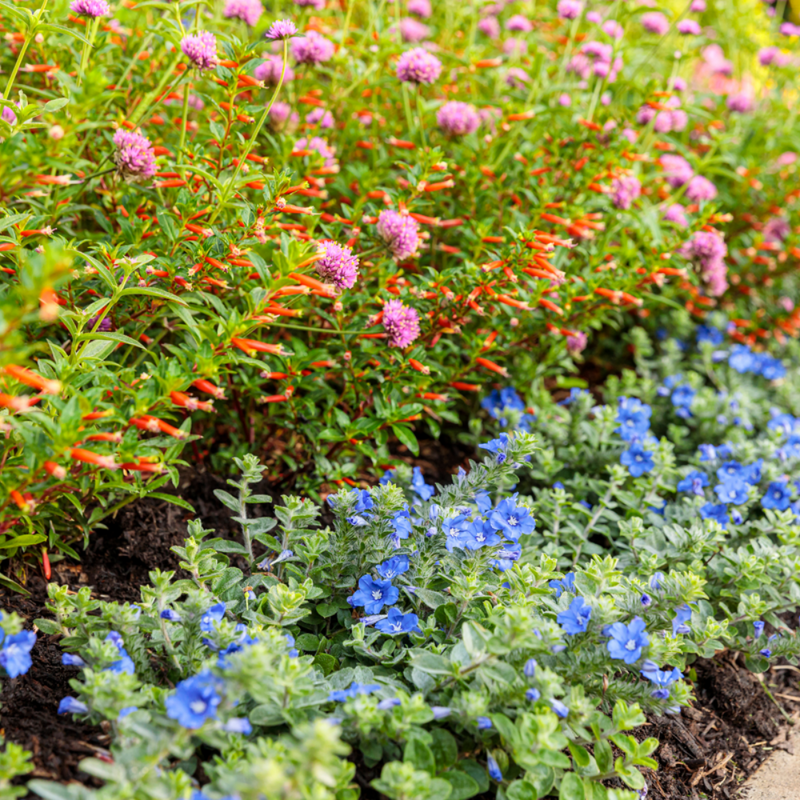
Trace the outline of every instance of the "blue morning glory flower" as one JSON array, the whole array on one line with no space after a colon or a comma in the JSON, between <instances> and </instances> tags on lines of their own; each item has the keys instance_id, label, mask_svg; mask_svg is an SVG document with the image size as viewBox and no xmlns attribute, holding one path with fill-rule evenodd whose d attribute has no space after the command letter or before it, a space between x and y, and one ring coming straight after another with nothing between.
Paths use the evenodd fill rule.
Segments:
<instances>
[{"instance_id":1,"label":"blue morning glory flower","mask_svg":"<svg viewBox=\"0 0 800 800\"><path fill-rule=\"evenodd\" d=\"M230 666L228 656L240 651L246 647L255 644L257 640L249 636L246 625L240 623L236 625L236 629L240 634L239 638L223 649L219 651L217 664L219 668L226 669ZM294 646L294 638L289 633L286 636L290 649ZM298 654L298 650L290 651L290 657L296 657Z\"/></svg>"},{"instance_id":2,"label":"blue morning glory flower","mask_svg":"<svg viewBox=\"0 0 800 800\"><path fill-rule=\"evenodd\" d=\"M479 730L487 730L492 728L493 724L491 719L485 716L478 716L477 719L477 726Z\"/></svg>"},{"instance_id":3,"label":"blue morning glory flower","mask_svg":"<svg viewBox=\"0 0 800 800\"><path fill-rule=\"evenodd\" d=\"M565 491L565 485L560 481L556 481L555 483L554 481L552 488L560 490Z\"/></svg>"},{"instance_id":4,"label":"blue morning glory flower","mask_svg":"<svg viewBox=\"0 0 800 800\"><path fill-rule=\"evenodd\" d=\"M575 572L566 573L563 579L556 579L549 581L548 585L554 590L555 597L559 598L564 591L571 592L575 591Z\"/></svg>"},{"instance_id":5,"label":"blue morning glory flower","mask_svg":"<svg viewBox=\"0 0 800 800\"><path fill-rule=\"evenodd\" d=\"M788 509L791 503L791 491L787 484L780 481L774 481L769 484L766 492L761 500L762 507L766 509L774 509L780 511L784 511Z\"/></svg>"},{"instance_id":6,"label":"blue morning glory flower","mask_svg":"<svg viewBox=\"0 0 800 800\"><path fill-rule=\"evenodd\" d=\"M532 533L535 529L535 521L529 509L523 506L517 506L515 501L517 497L516 493L513 497L503 499L497 506L489 518L490 525L495 530L503 532L507 538L513 541L517 541L521 535Z\"/></svg>"},{"instance_id":7,"label":"blue morning glory flower","mask_svg":"<svg viewBox=\"0 0 800 800\"><path fill-rule=\"evenodd\" d=\"M222 681L211 674L207 669L196 675L177 684L175 692L167 697L165 702L167 717L177 721L182 727L193 730L200 728L209 719L216 718L217 709L222 699L218 692L222 689Z\"/></svg>"},{"instance_id":8,"label":"blue morning glory flower","mask_svg":"<svg viewBox=\"0 0 800 800\"><path fill-rule=\"evenodd\" d=\"M758 372L768 380L776 380L786 376L786 369L781 361L766 354L762 354Z\"/></svg>"},{"instance_id":9,"label":"blue morning glory flower","mask_svg":"<svg viewBox=\"0 0 800 800\"><path fill-rule=\"evenodd\" d=\"M730 517L733 524L737 525L742 524L743 520L743 516L735 507L730 510Z\"/></svg>"},{"instance_id":10,"label":"blue morning glory flower","mask_svg":"<svg viewBox=\"0 0 800 800\"><path fill-rule=\"evenodd\" d=\"M687 603L676 609L676 617L672 620L673 635L691 633L690 627L686 624L691 620L692 610Z\"/></svg>"},{"instance_id":11,"label":"blue morning glory flower","mask_svg":"<svg viewBox=\"0 0 800 800\"><path fill-rule=\"evenodd\" d=\"M171 622L180 622L181 618L179 614L172 609L163 609L160 614L160 618L167 620Z\"/></svg>"},{"instance_id":12,"label":"blue morning glory flower","mask_svg":"<svg viewBox=\"0 0 800 800\"><path fill-rule=\"evenodd\" d=\"M383 711L389 710L401 704L401 700L398 698L388 698L380 701L377 706L377 709Z\"/></svg>"},{"instance_id":13,"label":"blue morning glory flower","mask_svg":"<svg viewBox=\"0 0 800 800\"><path fill-rule=\"evenodd\" d=\"M628 468L630 473L633 477L637 478L653 469L654 463L652 453L645 450L640 442L634 442L628 450L622 452L620 456L620 463Z\"/></svg>"},{"instance_id":14,"label":"blue morning glory flower","mask_svg":"<svg viewBox=\"0 0 800 800\"><path fill-rule=\"evenodd\" d=\"M491 564L498 569L503 572L511 568L514 562L518 560L521 556L522 552L521 546L518 545L514 546L506 546L497 551L497 558L491 560Z\"/></svg>"},{"instance_id":15,"label":"blue morning glory flower","mask_svg":"<svg viewBox=\"0 0 800 800\"><path fill-rule=\"evenodd\" d=\"M724 335L719 329L709 326L701 324L696 328L696 340L699 345L702 342L710 342L713 346L718 346L722 344L724 340Z\"/></svg>"},{"instance_id":16,"label":"blue morning glory flower","mask_svg":"<svg viewBox=\"0 0 800 800\"><path fill-rule=\"evenodd\" d=\"M561 701L554 698L549 701L549 704L554 713L560 718L565 719L569 714L569 710L567 706Z\"/></svg>"},{"instance_id":17,"label":"blue morning glory flower","mask_svg":"<svg viewBox=\"0 0 800 800\"><path fill-rule=\"evenodd\" d=\"M703 462L716 460L717 456L715 445L707 444L701 444L698 448L700 455L700 461Z\"/></svg>"},{"instance_id":18,"label":"blue morning glory flower","mask_svg":"<svg viewBox=\"0 0 800 800\"><path fill-rule=\"evenodd\" d=\"M741 474L742 479L751 485L757 485L761 480L761 472L763 465L763 458L760 458L749 465L743 466Z\"/></svg>"},{"instance_id":19,"label":"blue morning glory flower","mask_svg":"<svg viewBox=\"0 0 800 800\"><path fill-rule=\"evenodd\" d=\"M402 510L396 512L392 518L391 523L394 533L391 538L394 542L396 547L399 547L399 541L407 539L411 536L413 529L412 521L407 507Z\"/></svg>"},{"instance_id":20,"label":"blue morning glory flower","mask_svg":"<svg viewBox=\"0 0 800 800\"><path fill-rule=\"evenodd\" d=\"M712 519L719 523L722 528L726 529L729 519L727 512L727 507L723 504L714 504L710 502L703 505L699 510L700 514L703 519Z\"/></svg>"},{"instance_id":21,"label":"blue morning glory flower","mask_svg":"<svg viewBox=\"0 0 800 800\"><path fill-rule=\"evenodd\" d=\"M604 628L604 634L611 637L607 643L607 649L612 658L622 660L627 664L633 664L641 657L643 648L649 644L645 621L639 617L635 617L628 626L619 621Z\"/></svg>"},{"instance_id":22,"label":"blue morning glory flower","mask_svg":"<svg viewBox=\"0 0 800 800\"><path fill-rule=\"evenodd\" d=\"M725 479L722 483L715 485L715 491L719 500L723 503L731 503L735 505L740 505L746 502L748 498L748 485L745 481L738 477Z\"/></svg>"},{"instance_id":23,"label":"blue morning glory flower","mask_svg":"<svg viewBox=\"0 0 800 800\"><path fill-rule=\"evenodd\" d=\"M640 603L644 608L649 607L652 603L652 598L647 594L642 594L640 598Z\"/></svg>"},{"instance_id":24,"label":"blue morning glory flower","mask_svg":"<svg viewBox=\"0 0 800 800\"><path fill-rule=\"evenodd\" d=\"M226 605L223 601L210 607L201 617L200 626L201 631L208 633L213 631L214 625L222 620L224 616L226 608Z\"/></svg>"},{"instance_id":25,"label":"blue morning glory flower","mask_svg":"<svg viewBox=\"0 0 800 800\"><path fill-rule=\"evenodd\" d=\"M413 468L412 475L411 488L423 501L427 501L434 495L435 491L434 487L426 483L421 471L421 468L417 466Z\"/></svg>"},{"instance_id":26,"label":"blue morning glory flower","mask_svg":"<svg viewBox=\"0 0 800 800\"><path fill-rule=\"evenodd\" d=\"M690 492L700 496L704 495L703 488L709 486L709 479L706 474L697 470L694 470L678 482L677 487L677 491L682 492Z\"/></svg>"},{"instance_id":27,"label":"blue morning glory flower","mask_svg":"<svg viewBox=\"0 0 800 800\"><path fill-rule=\"evenodd\" d=\"M62 656L62 665L66 666L81 667L85 666L86 662L78 655L63 653Z\"/></svg>"},{"instance_id":28,"label":"blue morning glory flower","mask_svg":"<svg viewBox=\"0 0 800 800\"><path fill-rule=\"evenodd\" d=\"M393 605L399 597L399 589L395 587L387 580L374 580L369 574L360 578L358 583L359 589L348 599L348 603L353 607L363 606L366 614L378 614L385 605Z\"/></svg>"},{"instance_id":29,"label":"blue morning glory flower","mask_svg":"<svg viewBox=\"0 0 800 800\"><path fill-rule=\"evenodd\" d=\"M383 486L391 482L395 479L396 475L396 469L389 469L383 474L379 480L379 484Z\"/></svg>"},{"instance_id":30,"label":"blue morning glory flower","mask_svg":"<svg viewBox=\"0 0 800 800\"><path fill-rule=\"evenodd\" d=\"M231 718L222 725L224 731L231 733L245 735L249 735L252 731L252 726L247 718Z\"/></svg>"},{"instance_id":31,"label":"blue morning glory flower","mask_svg":"<svg viewBox=\"0 0 800 800\"><path fill-rule=\"evenodd\" d=\"M404 634L413 631L419 632L418 621L418 616L412 613L404 614L395 607L389 610L387 618L379 621L375 625L376 629L386 634L395 635Z\"/></svg>"},{"instance_id":32,"label":"blue morning glory flower","mask_svg":"<svg viewBox=\"0 0 800 800\"><path fill-rule=\"evenodd\" d=\"M572 600L568 609L560 612L557 616L557 621L562 627L566 634L571 635L575 635L586 631L588 627L588 623L591 616L592 610L582 597L577 597Z\"/></svg>"},{"instance_id":33,"label":"blue morning glory flower","mask_svg":"<svg viewBox=\"0 0 800 800\"><path fill-rule=\"evenodd\" d=\"M75 714L81 714L89 712L88 706L84 703L71 696L63 697L59 704L58 714L64 714L68 713Z\"/></svg>"},{"instance_id":34,"label":"blue morning glory flower","mask_svg":"<svg viewBox=\"0 0 800 800\"><path fill-rule=\"evenodd\" d=\"M532 702L536 702L540 699L541 695L540 691L532 687L526 690L525 695L526 699Z\"/></svg>"},{"instance_id":35,"label":"blue morning glory flower","mask_svg":"<svg viewBox=\"0 0 800 800\"><path fill-rule=\"evenodd\" d=\"M495 455L498 464L502 464L506 458L505 450L508 446L509 440L508 434L504 433L501 433L499 438L493 439L485 443L481 443L479 447L487 450Z\"/></svg>"},{"instance_id":36,"label":"blue morning glory flower","mask_svg":"<svg viewBox=\"0 0 800 800\"><path fill-rule=\"evenodd\" d=\"M716 473L719 480L723 481L735 478L743 478L743 473L745 473L746 469L743 465L736 461L731 460L725 462L717 469Z\"/></svg>"},{"instance_id":37,"label":"blue morning glory flower","mask_svg":"<svg viewBox=\"0 0 800 800\"><path fill-rule=\"evenodd\" d=\"M479 518L474 520L465 528L463 537L464 547L469 550L477 550L485 546L493 546L500 543L501 538L492 528L488 523L485 523L483 519Z\"/></svg>"},{"instance_id":38,"label":"blue morning glory flower","mask_svg":"<svg viewBox=\"0 0 800 800\"><path fill-rule=\"evenodd\" d=\"M117 719L120 720L124 718L138 710L138 706L129 706L121 709L119 712Z\"/></svg>"},{"instance_id":39,"label":"blue morning glory flower","mask_svg":"<svg viewBox=\"0 0 800 800\"><path fill-rule=\"evenodd\" d=\"M537 663L534 658L528 659L523 667L523 674L528 678L534 678L536 673Z\"/></svg>"},{"instance_id":40,"label":"blue morning glory flower","mask_svg":"<svg viewBox=\"0 0 800 800\"><path fill-rule=\"evenodd\" d=\"M444 719L450 716L452 712L451 708L443 706L432 706L431 710L434 716L434 719L437 721Z\"/></svg>"},{"instance_id":41,"label":"blue morning glory flower","mask_svg":"<svg viewBox=\"0 0 800 800\"><path fill-rule=\"evenodd\" d=\"M616 420L621 426L614 430L626 441L631 441L645 435L649 429L650 425L651 408L636 398L620 397L618 403L618 408Z\"/></svg>"},{"instance_id":42,"label":"blue morning glory flower","mask_svg":"<svg viewBox=\"0 0 800 800\"><path fill-rule=\"evenodd\" d=\"M771 430L776 430L790 435L794 430L798 420L793 415L786 413L777 413L767 424L767 428Z\"/></svg>"},{"instance_id":43,"label":"blue morning glory flower","mask_svg":"<svg viewBox=\"0 0 800 800\"><path fill-rule=\"evenodd\" d=\"M346 689L333 690L329 694L328 700L332 702L344 702L348 699L361 695L369 695L380 689L380 685L372 684L361 684L354 682Z\"/></svg>"},{"instance_id":44,"label":"blue morning glory flower","mask_svg":"<svg viewBox=\"0 0 800 800\"><path fill-rule=\"evenodd\" d=\"M683 678L682 673L676 667L669 671L663 671L659 669L657 664L647 659L639 673L657 687L652 693L653 697L660 700L665 700L669 698L670 694L670 685Z\"/></svg>"},{"instance_id":45,"label":"blue morning glory flower","mask_svg":"<svg viewBox=\"0 0 800 800\"><path fill-rule=\"evenodd\" d=\"M32 664L30 652L36 641L36 634L32 631L24 630L4 638L2 651L0 651L0 666L5 670L9 677L14 678L26 673L30 668Z\"/></svg>"},{"instance_id":46,"label":"blue morning glory flower","mask_svg":"<svg viewBox=\"0 0 800 800\"><path fill-rule=\"evenodd\" d=\"M580 397L585 395L589 395L589 392L583 389L577 388L572 388L568 396L562 400L558 401L557 405L566 406L571 404L575 401L580 399Z\"/></svg>"},{"instance_id":47,"label":"blue morning glory flower","mask_svg":"<svg viewBox=\"0 0 800 800\"><path fill-rule=\"evenodd\" d=\"M729 366L737 372L741 374L753 371L757 363L757 359L748 346L738 344L732 347L728 362Z\"/></svg>"},{"instance_id":48,"label":"blue morning glory flower","mask_svg":"<svg viewBox=\"0 0 800 800\"><path fill-rule=\"evenodd\" d=\"M290 658L297 658L299 655L299 651L295 646L296 642L294 637L291 633L286 633L285 636L288 648L288 654ZM245 634L239 642L240 646L238 649L242 649L242 645L251 645L256 643L257 639L253 639L249 635Z\"/></svg>"},{"instance_id":49,"label":"blue morning glory flower","mask_svg":"<svg viewBox=\"0 0 800 800\"><path fill-rule=\"evenodd\" d=\"M649 585L652 591L656 591L660 590L665 577L664 573L660 571L656 571L653 575L650 580Z\"/></svg>"},{"instance_id":50,"label":"blue morning glory flower","mask_svg":"<svg viewBox=\"0 0 800 800\"><path fill-rule=\"evenodd\" d=\"M671 396L671 401L674 406L680 408L690 408L696 393L689 384L683 384L676 387Z\"/></svg>"},{"instance_id":51,"label":"blue morning glory flower","mask_svg":"<svg viewBox=\"0 0 800 800\"><path fill-rule=\"evenodd\" d=\"M503 776L498 764L492 755L488 755L487 760L487 767L489 776L494 780L500 782L503 780Z\"/></svg>"},{"instance_id":52,"label":"blue morning glory flower","mask_svg":"<svg viewBox=\"0 0 800 800\"><path fill-rule=\"evenodd\" d=\"M391 580L395 577L406 572L409 568L409 559L407 555L395 556L376 566L376 570L381 577L387 580Z\"/></svg>"},{"instance_id":53,"label":"blue morning glory flower","mask_svg":"<svg viewBox=\"0 0 800 800\"><path fill-rule=\"evenodd\" d=\"M759 651L760 655L764 656L764 657L768 658L772 655L772 651L768 648L765 648Z\"/></svg>"},{"instance_id":54,"label":"blue morning glory flower","mask_svg":"<svg viewBox=\"0 0 800 800\"><path fill-rule=\"evenodd\" d=\"M454 548L466 549L469 529L472 524L464 513L454 517L450 517L444 520L442 528L446 538L445 543L447 551L452 552Z\"/></svg>"},{"instance_id":55,"label":"blue morning glory flower","mask_svg":"<svg viewBox=\"0 0 800 800\"><path fill-rule=\"evenodd\" d=\"M761 620L757 620L753 622L754 631L754 635L756 639L762 635L765 625L765 623Z\"/></svg>"},{"instance_id":56,"label":"blue morning glory flower","mask_svg":"<svg viewBox=\"0 0 800 800\"><path fill-rule=\"evenodd\" d=\"M111 641L117 648L121 657L106 668L109 671L118 673L135 674L135 667L133 662L129 655L123 646L124 643L121 635L112 630L106 637L105 641Z\"/></svg>"}]
</instances>

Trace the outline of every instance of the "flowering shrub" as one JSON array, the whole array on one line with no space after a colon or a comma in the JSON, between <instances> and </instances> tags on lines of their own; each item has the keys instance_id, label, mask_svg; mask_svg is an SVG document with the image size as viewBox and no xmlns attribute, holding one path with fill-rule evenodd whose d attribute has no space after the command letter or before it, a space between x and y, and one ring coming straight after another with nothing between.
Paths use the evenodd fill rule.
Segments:
<instances>
[{"instance_id":1,"label":"flowering shrub","mask_svg":"<svg viewBox=\"0 0 800 800\"><path fill-rule=\"evenodd\" d=\"M703 312L743 272L749 286L750 251L760 245L761 205L746 232L737 225L735 252L722 239L726 219L742 204L743 178L757 157L775 205L795 167L789 156L796 107L787 108L779 91L796 72L784 44L794 42L794 28L778 29L762 59L775 83L772 93L748 94L747 55L754 57L760 44L726 19L711 42L719 7L682 15L565 0L536 10L459 3L391 5L299 3L268 19L260 2L230 2L213 11L191 4L77 2L34 11L8 6L13 31L0 59L6 82L0 126L5 215L0 221L0 355L3 440L0 527L9 556L28 546L72 554L70 543L129 500L158 492L172 479L187 441L196 459L213 439L216 462L252 451L269 457L271 474L293 471L313 496L373 465L390 463L395 443L415 451L418 431L435 437L486 379L507 369L557 371L586 346L587 334L625 309L641 315L691 294L691 309ZM769 223L787 270L796 262L789 216ZM724 54L734 35L743 71L735 87ZM781 331L795 323L768 292L765 299ZM745 115L774 120L774 136ZM770 254L759 282L772 281Z\"/></svg>"}]
</instances>

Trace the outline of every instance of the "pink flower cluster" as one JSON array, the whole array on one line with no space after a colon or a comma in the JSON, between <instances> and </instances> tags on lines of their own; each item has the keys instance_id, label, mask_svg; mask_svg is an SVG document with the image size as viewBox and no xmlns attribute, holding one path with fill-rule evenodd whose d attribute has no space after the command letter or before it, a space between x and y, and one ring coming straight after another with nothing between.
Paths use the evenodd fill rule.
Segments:
<instances>
[{"instance_id":1,"label":"pink flower cluster","mask_svg":"<svg viewBox=\"0 0 800 800\"><path fill-rule=\"evenodd\" d=\"M227 0L223 13L226 18L237 18L244 22L251 27L255 26L263 13L264 8L260 0Z\"/></svg>"},{"instance_id":2,"label":"pink flower cluster","mask_svg":"<svg viewBox=\"0 0 800 800\"><path fill-rule=\"evenodd\" d=\"M593 74L597 77L606 78L609 83L614 82L623 65L621 57L614 55L614 51L611 45L596 41L590 41L583 44L579 52L571 58L566 70L576 73L581 79L586 80Z\"/></svg>"},{"instance_id":3,"label":"pink flower cluster","mask_svg":"<svg viewBox=\"0 0 800 800\"><path fill-rule=\"evenodd\" d=\"M670 108L659 111L647 105L641 107L637 115L637 122L642 125L648 125L653 121L653 130L658 133L667 133L671 131L684 131L688 122L688 116L680 107L680 100L673 96L664 104Z\"/></svg>"},{"instance_id":4,"label":"pink flower cluster","mask_svg":"<svg viewBox=\"0 0 800 800\"><path fill-rule=\"evenodd\" d=\"M405 348L420 336L419 316L416 310L406 306L399 300L390 300L384 306L382 324L388 335L388 344L392 347Z\"/></svg>"},{"instance_id":5,"label":"pink flower cluster","mask_svg":"<svg viewBox=\"0 0 800 800\"><path fill-rule=\"evenodd\" d=\"M557 7L557 13L560 18L569 20L573 20L579 17L582 12L583 8L582 2L579 0L559 0Z\"/></svg>"},{"instance_id":6,"label":"pink flower cluster","mask_svg":"<svg viewBox=\"0 0 800 800\"><path fill-rule=\"evenodd\" d=\"M641 16L641 23L645 30L656 35L663 36L668 32L670 25L669 21L663 13L657 12L647 12Z\"/></svg>"},{"instance_id":7,"label":"pink flower cluster","mask_svg":"<svg viewBox=\"0 0 800 800\"><path fill-rule=\"evenodd\" d=\"M358 275L359 260L352 252L351 247L338 245L335 241L323 240L319 245L323 258L315 263L315 267L318 273L323 280L334 285L338 290L349 289L354 285Z\"/></svg>"},{"instance_id":8,"label":"pink flower cluster","mask_svg":"<svg viewBox=\"0 0 800 800\"><path fill-rule=\"evenodd\" d=\"M462 136L474 132L480 126L480 118L475 107L468 103L457 101L450 101L441 106L437 113L437 122L440 128L447 134L453 136Z\"/></svg>"},{"instance_id":9,"label":"pink flower cluster","mask_svg":"<svg viewBox=\"0 0 800 800\"><path fill-rule=\"evenodd\" d=\"M201 32L196 35L190 34L185 36L181 42L181 50L198 69L202 71L212 69L216 66L218 62L216 50L216 37L211 32Z\"/></svg>"},{"instance_id":10,"label":"pink flower cluster","mask_svg":"<svg viewBox=\"0 0 800 800\"><path fill-rule=\"evenodd\" d=\"M394 257L399 261L413 256L416 252L419 244L418 227L417 221L408 215L389 209L380 212L377 224L377 231L382 240L388 245Z\"/></svg>"},{"instance_id":11,"label":"pink flower cluster","mask_svg":"<svg viewBox=\"0 0 800 800\"><path fill-rule=\"evenodd\" d=\"M727 269L724 259L727 254L727 247L720 233L716 231L697 231L681 249L680 253L699 267L702 280L706 283L710 294L714 296L719 296L723 294L728 286L726 277Z\"/></svg>"},{"instance_id":12,"label":"pink flower cluster","mask_svg":"<svg viewBox=\"0 0 800 800\"><path fill-rule=\"evenodd\" d=\"M422 48L415 48L403 53L398 60L396 68L396 74L398 79L403 82L422 84L430 84L437 80L441 73L442 65L438 58Z\"/></svg>"},{"instance_id":13,"label":"pink flower cluster","mask_svg":"<svg viewBox=\"0 0 800 800\"><path fill-rule=\"evenodd\" d=\"M277 55L264 55L265 62L256 67L253 74L256 79L271 85L278 85L283 67L283 60L281 56ZM293 68L287 64L284 76L284 83L294 79L295 75Z\"/></svg>"},{"instance_id":14,"label":"pink flower cluster","mask_svg":"<svg viewBox=\"0 0 800 800\"><path fill-rule=\"evenodd\" d=\"M430 33L430 28L412 17L405 17L400 20L399 27L401 37L405 43L418 43L429 37Z\"/></svg>"},{"instance_id":15,"label":"pink flower cluster","mask_svg":"<svg viewBox=\"0 0 800 800\"><path fill-rule=\"evenodd\" d=\"M71 11L77 15L95 18L107 16L111 13L109 3L105 0L74 0L70 5Z\"/></svg>"},{"instance_id":16,"label":"pink flower cluster","mask_svg":"<svg viewBox=\"0 0 800 800\"><path fill-rule=\"evenodd\" d=\"M615 207L622 210L626 210L630 208L635 200L641 195L641 183L634 175L624 175L613 179L611 187L611 198Z\"/></svg>"},{"instance_id":17,"label":"pink flower cluster","mask_svg":"<svg viewBox=\"0 0 800 800\"><path fill-rule=\"evenodd\" d=\"M292 54L298 64L304 64L315 65L330 60L336 50L333 43L315 31L309 30L305 36L293 39L291 44Z\"/></svg>"},{"instance_id":18,"label":"pink flower cluster","mask_svg":"<svg viewBox=\"0 0 800 800\"><path fill-rule=\"evenodd\" d=\"M673 154L664 154L660 159L661 165L664 171L664 176L668 184L674 188L678 188L689 182L694 176L694 170L687 160L681 156Z\"/></svg>"},{"instance_id":19,"label":"pink flower cluster","mask_svg":"<svg viewBox=\"0 0 800 800\"><path fill-rule=\"evenodd\" d=\"M156 166L154 150L149 140L138 131L131 131L120 128L114 136L113 141L117 149L114 158L116 165L121 176L128 181L142 181L154 177L156 170Z\"/></svg>"}]
</instances>

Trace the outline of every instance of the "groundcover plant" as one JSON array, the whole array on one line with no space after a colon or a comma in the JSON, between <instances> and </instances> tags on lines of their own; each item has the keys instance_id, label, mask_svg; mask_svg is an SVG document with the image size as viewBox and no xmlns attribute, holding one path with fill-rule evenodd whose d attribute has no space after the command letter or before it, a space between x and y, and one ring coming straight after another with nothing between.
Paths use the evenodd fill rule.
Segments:
<instances>
[{"instance_id":1,"label":"groundcover plant","mask_svg":"<svg viewBox=\"0 0 800 800\"><path fill-rule=\"evenodd\" d=\"M150 496L193 509L169 488L194 461L237 479L218 498L241 526L241 540L224 540L195 519L179 553L183 574L154 571L137 604L124 604L51 583L48 618L36 620L37 631L59 638L75 679L59 710L108 729L112 755L82 762L102 789L34 780L29 788L44 798L354 798L374 790L394 800L462 800L489 792L508 799L631 800L644 797L657 741L641 735L646 714L676 714L691 702L693 661L729 649L759 673L780 657L795 663L800 503L797 343L800 326L797 52L800 24L788 2L475 2L261 1L0 2L5 41L0 56L0 550L4 590L23 591L33 569L51 579L51 562L78 559L91 534L125 505ZM430 486L408 457L445 428L485 458L440 487ZM28 620L3 613L0 662L7 681L26 674L37 637ZM9 742L0 758L0 795L14 796L31 765L21 747ZM252 516L265 480L286 493L270 517ZM555 403L553 385L572 389Z\"/></svg>"}]
</instances>

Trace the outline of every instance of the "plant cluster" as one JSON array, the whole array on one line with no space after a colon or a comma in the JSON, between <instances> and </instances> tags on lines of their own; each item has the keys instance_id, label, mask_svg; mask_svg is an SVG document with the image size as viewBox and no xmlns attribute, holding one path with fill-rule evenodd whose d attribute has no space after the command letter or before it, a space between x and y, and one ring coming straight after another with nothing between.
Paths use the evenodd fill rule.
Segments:
<instances>
[{"instance_id":1,"label":"plant cluster","mask_svg":"<svg viewBox=\"0 0 800 800\"><path fill-rule=\"evenodd\" d=\"M473 407L483 381L514 366L516 380L540 379L578 360L592 330L685 303L691 314L755 303L758 313L730 313L750 344L794 332L797 191L785 191L796 171L796 107L783 101L796 69L795 28L775 20L773 37L740 28L745 15L720 1L655 12L621 3L416 4L298 3L266 16L260 2L119 4L81 0L49 6L3 6L16 29L0 57L7 78L0 125L5 215L0 220L0 423L4 430L0 506L4 554L44 558L77 555L72 543L123 505L174 482L186 448L220 466L249 452L267 458L271 479L288 475L313 497L392 460L398 446L415 452L418 433L434 436Z\"/></svg>"}]
</instances>

